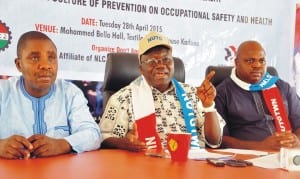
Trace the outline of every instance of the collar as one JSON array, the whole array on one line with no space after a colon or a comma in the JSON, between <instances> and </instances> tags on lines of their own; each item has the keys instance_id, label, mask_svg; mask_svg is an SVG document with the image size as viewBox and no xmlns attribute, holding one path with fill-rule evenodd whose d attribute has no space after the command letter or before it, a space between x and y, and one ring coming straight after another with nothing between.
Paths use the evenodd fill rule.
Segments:
<instances>
[{"instance_id":1,"label":"collar","mask_svg":"<svg viewBox=\"0 0 300 179\"><path fill-rule=\"evenodd\" d=\"M250 91L259 91L273 87L277 84L274 84L277 82L279 78L275 76L270 75L268 72L265 73L261 80L257 83L253 84L247 83L239 79L236 75L236 68L234 67L231 72L230 78L240 87L245 90Z\"/></svg>"}]
</instances>

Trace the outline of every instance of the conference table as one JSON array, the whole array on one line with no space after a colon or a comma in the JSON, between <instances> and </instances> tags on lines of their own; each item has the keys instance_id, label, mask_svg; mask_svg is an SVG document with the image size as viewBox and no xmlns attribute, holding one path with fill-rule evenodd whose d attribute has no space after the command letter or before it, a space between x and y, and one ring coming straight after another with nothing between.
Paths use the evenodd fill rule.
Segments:
<instances>
[{"instance_id":1,"label":"conference table","mask_svg":"<svg viewBox=\"0 0 300 179\"><path fill-rule=\"evenodd\" d=\"M168 158L162 158L145 156L143 153L135 153L122 150L102 149L95 151L87 152L79 154L69 154L46 158L39 158L24 160L12 160L0 159L0 179L79 179L115 179L119 178L130 179L185 179L193 178L206 179L225 179L229 178L236 179L246 179L250 178L259 179L300 179L300 172L291 172L280 169L266 169L253 166L243 167L232 167L228 166L222 167L216 167L207 163L206 161L189 160L185 162L173 162Z\"/></svg>"}]
</instances>

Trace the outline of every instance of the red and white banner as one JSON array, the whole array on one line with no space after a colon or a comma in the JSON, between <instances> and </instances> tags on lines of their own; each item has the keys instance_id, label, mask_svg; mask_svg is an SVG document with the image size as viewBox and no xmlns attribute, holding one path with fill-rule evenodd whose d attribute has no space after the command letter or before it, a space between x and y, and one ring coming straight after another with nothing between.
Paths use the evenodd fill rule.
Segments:
<instances>
[{"instance_id":1,"label":"red and white banner","mask_svg":"<svg viewBox=\"0 0 300 179\"><path fill-rule=\"evenodd\" d=\"M294 79L292 70L295 14L295 1L279 0L223 0L147 0L118 0L114 1L100 0L30 0L23 1L16 0L1 0L0 7L0 75L19 75L13 63L16 56L16 43L20 35L26 31L35 30L45 32L55 41L59 50L59 77L67 79L97 81L103 81L106 54L110 52L123 52L136 53L139 39L151 30L159 31L170 38L174 47L174 55L183 59L186 67L186 82L195 85L199 85L204 77L205 68L210 64L219 65L231 65L236 47L243 41L253 39L260 41L266 49L268 64L276 67L281 78L290 82Z\"/></svg>"}]
</instances>

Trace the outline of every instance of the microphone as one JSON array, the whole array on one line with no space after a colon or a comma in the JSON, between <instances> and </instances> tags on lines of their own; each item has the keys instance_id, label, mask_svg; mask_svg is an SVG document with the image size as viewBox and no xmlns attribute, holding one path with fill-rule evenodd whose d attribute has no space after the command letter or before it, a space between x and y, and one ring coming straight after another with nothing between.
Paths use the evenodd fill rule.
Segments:
<instances>
[{"instance_id":1,"label":"microphone","mask_svg":"<svg viewBox=\"0 0 300 179\"><path fill-rule=\"evenodd\" d=\"M297 155L293 157L293 164L297 166L300 165L300 155Z\"/></svg>"},{"instance_id":2,"label":"microphone","mask_svg":"<svg viewBox=\"0 0 300 179\"><path fill-rule=\"evenodd\" d=\"M300 148L281 148L280 151L280 167L286 169L290 171L300 171Z\"/></svg>"}]
</instances>

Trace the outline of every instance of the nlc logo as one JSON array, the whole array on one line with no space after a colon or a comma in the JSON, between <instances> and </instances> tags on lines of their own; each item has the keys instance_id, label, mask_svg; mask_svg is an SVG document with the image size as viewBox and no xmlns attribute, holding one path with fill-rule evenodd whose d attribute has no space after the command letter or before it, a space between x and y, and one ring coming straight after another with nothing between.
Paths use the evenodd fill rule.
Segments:
<instances>
[{"instance_id":1,"label":"nlc logo","mask_svg":"<svg viewBox=\"0 0 300 179\"><path fill-rule=\"evenodd\" d=\"M0 51L4 51L7 47L8 49L8 47L11 42L11 32L9 31L9 27L4 23L0 20Z\"/></svg>"}]
</instances>

